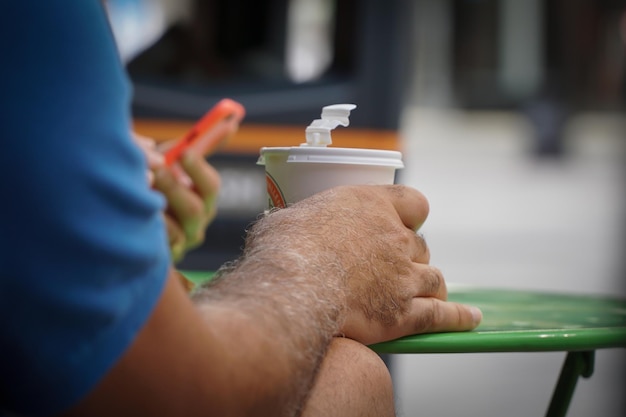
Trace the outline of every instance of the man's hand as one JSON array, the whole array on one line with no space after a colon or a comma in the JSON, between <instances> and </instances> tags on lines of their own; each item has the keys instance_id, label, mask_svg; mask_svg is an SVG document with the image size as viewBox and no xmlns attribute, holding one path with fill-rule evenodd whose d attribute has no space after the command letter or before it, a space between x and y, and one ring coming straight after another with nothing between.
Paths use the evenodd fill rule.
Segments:
<instances>
[{"instance_id":1,"label":"man's hand","mask_svg":"<svg viewBox=\"0 0 626 417\"><path fill-rule=\"evenodd\" d=\"M334 188L269 215L263 233L268 236L250 238L253 253L256 243L276 245L276 257L297 252L309 274L317 274L327 280L339 280L338 287L344 293L343 318L339 333L366 344L389 340L411 334L432 332L469 330L477 326L482 317L479 309L446 301L447 291L443 276L438 269L429 265L430 254L426 243L416 232L426 219L429 209L427 199L416 190L403 186L355 186Z\"/></svg>"},{"instance_id":2,"label":"man's hand","mask_svg":"<svg viewBox=\"0 0 626 417\"><path fill-rule=\"evenodd\" d=\"M197 155L194 150L190 149L184 153L180 165L192 184L190 187L187 181L181 181L170 168L162 167L155 172L154 188L163 193L167 200L168 206L165 216L172 253L174 260L180 260L186 251L195 247L203 242L206 228L215 217L217 210L216 202L220 184L220 178L218 173L201 155Z\"/></svg>"},{"instance_id":3,"label":"man's hand","mask_svg":"<svg viewBox=\"0 0 626 417\"><path fill-rule=\"evenodd\" d=\"M220 177L217 171L207 163L203 156L198 154L194 149L187 150L183 155L180 162L170 168L165 166L163 157L151 139L135 135L136 142L142 150L147 160L150 171L148 177L153 187L164 195L168 204L165 214L165 218L172 256L175 261L180 260L188 250L200 245L204 239L206 228L215 217L217 208L216 201L220 186Z\"/></svg>"}]
</instances>

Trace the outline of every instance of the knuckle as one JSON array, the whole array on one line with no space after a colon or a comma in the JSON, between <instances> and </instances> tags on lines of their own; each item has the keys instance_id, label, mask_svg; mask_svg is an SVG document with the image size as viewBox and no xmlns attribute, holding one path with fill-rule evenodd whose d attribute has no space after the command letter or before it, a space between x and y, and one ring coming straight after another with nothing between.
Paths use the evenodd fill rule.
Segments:
<instances>
[{"instance_id":1,"label":"knuckle","mask_svg":"<svg viewBox=\"0 0 626 417\"><path fill-rule=\"evenodd\" d=\"M401 184L389 184L383 186L387 191L388 192L400 198L404 197L409 189L409 187L405 185Z\"/></svg>"},{"instance_id":2,"label":"knuckle","mask_svg":"<svg viewBox=\"0 0 626 417\"><path fill-rule=\"evenodd\" d=\"M374 219L377 223L372 222L372 227L377 227L380 232L375 235L387 240L387 245L391 245L394 249L399 250L398 254L402 253L403 254L407 253L414 244L415 237L413 232L402 225L391 221L385 217L379 216Z\"/></svg>"},{"instance_id":3,"label":"knuckle","mask_svg":"<svg viewBox=\"0 0 626 417\"><path fill-rule=\"evenodd\" d=\"M455 307L454 326L456 328L461 328L465 327L464 324L466 320L465 319L466 315L468 314L466 310L462 305L458 304L451 304Z\"/></svg>"},{"instance_id":4,"label":"knuckle","mask_svg":"<svg viewBox=\"0 0 626 417\"><path fill-rule=\"evenodd\" d=\"M421 333L425 333L432 329L439 316L438 309L435 300L430 298L425 298L420 300L422 307L414 321L414 327L413 331L417 334Z\"/></svg>"},{"instance_id":5,"label":"knuckle","mask_svg":"<svg viewBox=\"0 0 626 417\"><path fill-rule=\"evenodd\" d=\"M456 315L455 316L455 328L460 329L464 329L468 328L468 324L473 322L472 314L467 308L460 304L451 304L455 306Z\"/></svg>"},{"instance_id":6,"label":"knuckle","mask_svg":"<svg viewBox=\"0 0 626 417\"><path fill-rule=\"evenodd\" d=\"M418 258L423 259L425 264L430 261L430 251L425 239L421 234L412 233L413 238L416 243L418 248L417 253Z\"/></svg>"},{"instance_id":7,"label":"knuckle","mask_svg":"<svg viewBox=\"0 0 626 417\"><path fill-rule=\"evenodd\" d=\"M441 292L442 286L445 286L445 282L442 274L440 270L431 266L420 266L417 271L417 279L419 282L419 295L424 297L433 296L438 296Z\"/></svg>"},{"instance_id":8,"label":"knuckle","mask_svg":"<svg viewBox=\"0 0 626 417\"><path fill-rule=\"evenodd\" d=\"M409 229L403 228L396 225L396 227L394 227L393 234L395 238L401 246L405 248L410 247L414 240L415 240L414 235Z\"/></svg>"}]
</instances>

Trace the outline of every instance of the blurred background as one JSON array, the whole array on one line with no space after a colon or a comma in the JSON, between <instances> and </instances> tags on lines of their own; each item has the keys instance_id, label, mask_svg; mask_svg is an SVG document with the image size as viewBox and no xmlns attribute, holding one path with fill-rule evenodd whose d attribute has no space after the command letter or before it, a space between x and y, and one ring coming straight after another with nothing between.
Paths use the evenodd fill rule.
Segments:
<instances>
[{"instance_id":1,"label":"blurred background","mask_svg":"<svg viewBox=\"0 0 626 417\"><path fill-rule=\"evenodd\" d=\"M626 186L626 3L622 0L228 0L108 0L112 23L135 88L133 111L137 121L194 121L222 97L230 97L246 105L248 136L267 127L297 126L293 146L301 143L305 126L318 117L324 104L357 103L349 129L394 137L407 165L397 180L423 190L431 204L431 215L423 230L432 252L432 263L442 269L449 283L626 296ZM400 416L543 416L565 355L560 353L521 354L399 355L391 358ZM208 230L207 242L184 260L180 268L211 269L238 255L245 227L266 207L263 170L255 165L258 148L269 144L259 142L255 148L238 149L236 145L210 159L224 177L218 220ZM626 352L622 349L597 352L594 377L579 381L568 416L626 416Z\"/></svg>"}]
</instances>

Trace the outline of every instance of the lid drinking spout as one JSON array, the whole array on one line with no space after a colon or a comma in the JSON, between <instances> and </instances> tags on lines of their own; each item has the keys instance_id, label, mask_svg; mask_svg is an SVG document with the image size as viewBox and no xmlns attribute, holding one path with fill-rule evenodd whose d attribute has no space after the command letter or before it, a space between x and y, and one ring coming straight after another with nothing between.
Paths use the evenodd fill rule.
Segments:
<instances>
[{"instance_id":1,"label":"lid drinking spout","mask_svg":"<svg viewBox=\"0 0 626 417\"><path fill-rule=\"evenodd\" d=\"M340 125L345 127L349 125L349 117L351 110L355 109L357 105L351 104L336 104L323 107L321 115L321 119L316 119L307 127L305 132L307 141L300 146L319 146L324 147L332 143L330 131Z\"/></svg>"}]
</instances>

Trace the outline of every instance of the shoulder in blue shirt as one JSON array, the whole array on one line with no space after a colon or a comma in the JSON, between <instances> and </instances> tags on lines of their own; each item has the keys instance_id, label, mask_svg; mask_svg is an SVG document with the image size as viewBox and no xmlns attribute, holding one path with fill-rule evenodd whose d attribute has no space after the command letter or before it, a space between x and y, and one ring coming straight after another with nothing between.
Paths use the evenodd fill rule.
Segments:
<instances>
[{"instance_id":1,"label":"shoulder in blue shirt","mask_svg":"<svg viewBox=\"0 0 626 417\"><path fill-rule=\"evenodd\" d=\"M147 186L143 156L130 140L130 90L100 0L19 0L0 4L0 101L0 139L0 193L3 205L0 220L0 412L34 415L52 415L69 407L91 390L128 347L149 316L162 291L170 262L166 234L161 215L164 200Z\"/></svg>"}]
</instances>

